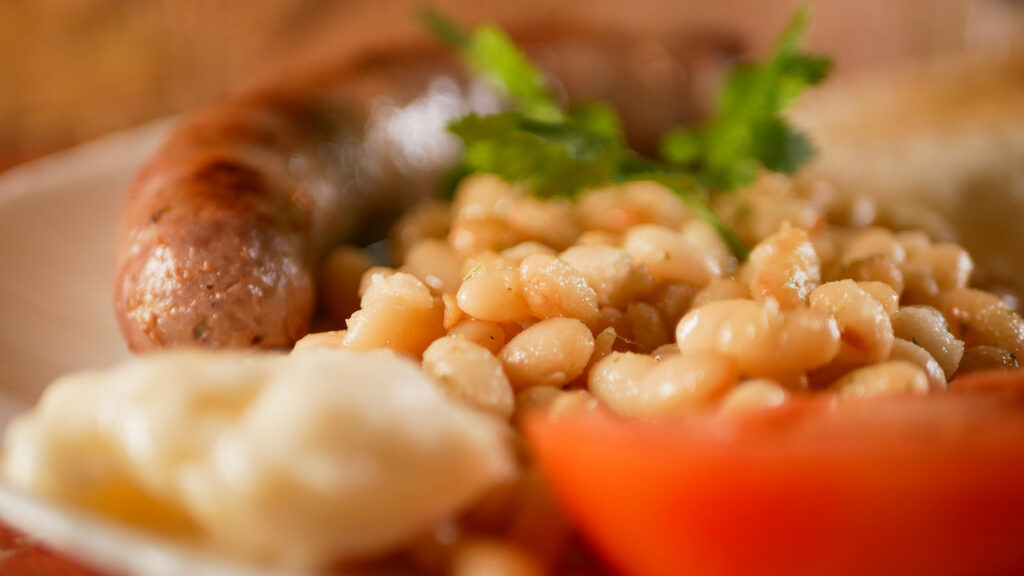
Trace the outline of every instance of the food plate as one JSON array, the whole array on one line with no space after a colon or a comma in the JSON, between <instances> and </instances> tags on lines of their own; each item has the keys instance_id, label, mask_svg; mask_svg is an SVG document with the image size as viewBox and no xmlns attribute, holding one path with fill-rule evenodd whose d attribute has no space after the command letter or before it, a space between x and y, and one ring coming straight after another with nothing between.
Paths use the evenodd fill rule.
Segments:
<instances>
[{"instance_id":1,"label":"food plate","mask_svg":"<svg viewBox=\"0 0 1024 576\"><path fill-rule=\"evenodd\" d=\"M169 124L162 122L98 142L18 170L0 179L0 259L5 271L0 282L0 415L0 424L35 401L46 384L59 374L84 368L107 366L128 355L116 327L110 301L115 229L122 195L143 160L149 156L167 133ZM169 575L177 574L233 575L238 574L276 574L237 566L187 548L125 530L61 508L43 504L0 487L0 516L16 527L39 536L60 549L104 568L127 574ZM951 197L959 203L958 188ZM923 206L912 211L918 218ZM910 197L902 195L901 206Z\"/></svg>"},{"instance_id":2,"label":"food plate","mask_svg":"<svg viewBox=\"0 0 1024 576\"><path fill-rule=\"evenodd\" d=\"M44 385L63 372L87 367L106 365L128 355L113 317L111 300L113 272L114 234L124 191L145 158L153 153L170 128L171 121L161 121L90 143L13 170L0 177L0 311L0 418L5 423L12 413L36 401Z\"/></svg>"},{"instance_id":3,"label":"food plate","mask_svg":"<svg viewBox=\"0 0 1024 576\"><path fill-rule=\"evenodd\" d=\"M114 321L111 298L115 225L125 189L144 160L151 155L170 129L172 120L153 123L90 143L10 171L0 178L0 331L0 426L5 426L12 416L34 404L47 383L64 372L110 365L129 354ZM119 574L235 576L252 576L273 574L240 567L32 499L0 485L0 515L4 521L96 566Z\"/></svg>"}]
</instances>

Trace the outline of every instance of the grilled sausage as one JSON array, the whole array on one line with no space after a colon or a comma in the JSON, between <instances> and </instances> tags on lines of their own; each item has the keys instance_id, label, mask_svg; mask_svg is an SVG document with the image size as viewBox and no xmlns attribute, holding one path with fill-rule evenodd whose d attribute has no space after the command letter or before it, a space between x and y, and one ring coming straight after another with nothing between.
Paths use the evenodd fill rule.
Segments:
<instances>
[{"instance_id":1,"label":"grilled sausage","mask_svg":"<svg viewBox=\"0 0 1024 576\"><path fill-rule=\"evenodd\" d=\"M355 62L305 79L240 96L204 110L183 122L139 174L126 196L118 238L114 307L128 346L135 351L182 346L287 348L307 332L316 304L313 273L318 258L335 243L373 237L397 211L430 194L457 152L457 145L443 129L448 121L471 110L488 111L499 107L495 96L463 77L454 58L438 47L410 46L367 55ZM724 36L701 34L658 40L605 31L553 27L518 37L569 99L606 99L621 112L631 141L648 150L664 128L700 114L699 95L737 51L736 43Z\"/></svg>"}]
</instances>

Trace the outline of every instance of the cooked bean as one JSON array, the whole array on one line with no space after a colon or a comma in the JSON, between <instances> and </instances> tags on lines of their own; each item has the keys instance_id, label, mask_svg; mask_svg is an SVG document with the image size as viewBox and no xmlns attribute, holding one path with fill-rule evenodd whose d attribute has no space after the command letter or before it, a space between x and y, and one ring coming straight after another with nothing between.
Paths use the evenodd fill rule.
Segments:
<instances>
[{"instance_id":1,"label":"cooked bean","mask_svg":"<svg viewBox=\"0 0 1024 576\"><path fill-rule=\"evenodd\" d=\"M917 259L902 266L902 270L905 281L904 291L901 295L901 303L908 305L937 305L939 301L940 290L937 282L929 269Z\"/></svg>"},{"instance_id":2,"label":"cooked bean","mask_svg":"<svg viewBox=\"0 0 1024 576\"><path fill-rule=\"evenodd\" d=\"M998 347L981 345L966 348L954 377L956 378L972 372L987 370L1015 370L1019 368L1019 363L1016 355Z\"/></svg>"},{"instance_id":3,"label":"cooked bean","mask_svg":"<svg viewBox=\"0 0 1024 576\"><path fill-rule=\"evenodd\" d=\"M474 254L484 251L500 251L516 243L521 240L508 226L507 222L499 216L484 217L459 221L453 224L448 236L448 242L460 258L466 258Z\"/></svg>"},{"instance_id":4,"label":"cooked bean","mask_svg":"<svg viewBox=\"0 0 1024 576\"><path fill-rule=\"evenodd\" d=\"M453 218L456 222L489 218L500 212L503 204L507 204L509 198L516 194L511 186L499 177L488 174L474 174L461 181L455 192L452 207Z\"/></svg>"},{"instance_id":5,"label":"cooked bean","mask_svg":"<svg viewBox=\"0 0 1024 576\"><path fill-rule=\"evenodd\" d=\"M854 398L863 398L890 394L927 393L929 389L928 377L923 368L913 363L902 360L894 360L872 365L852 371L831 386L840 396Z\"/></svg>"},{"instance_id":6,"label":"cooked bean","mask_svg":"<svg viewBox=\"0 0 1024 576\"><path fill-rule=\"evenodd\" d=\"M443 306L440 300L432 295L428 287L412 275L400 272L389 275L374 275L362 299L361 308L348 319L348 329L344 339L345 346L357 350L367 350L385 347L414 356L419 356L431 342L444 334L443 321Z\"/></svg>"},{"instance_id":7,"label":"cooked bean","mask_svg":"<svg viewBox=\"0 0 1024 576\"><path fill-rule=\"evenodd\" d=\"M947 378L940 365L926 349L912 342L896 337L888 360L905 360L920 366L925 372L928 378L931 390L944 390L947 386Z\"/></svg>"},{"instance_id":8,"label":"cooked bean","mask_svg":"<svg viewBox=\"0 0 1024 576\"><path fill-rule=\"evenodd\" d=\"M659 184L651 182L636 182L623 185L593 190L584 193L578 201L577 209L585 228L621 233L633 226L641 224L655 224L674 228L690 217L690 213L679 197Z\"/></svg>"},{"instance_id":9,"label":"cooked bean","mask_svg":"<svg viewBox=\"0 0 1024 576\"><path fill-rule=\"evenodd\" d=\"M649 292L655 283L646 266L637 265L625 250L616 247L597 245L576 245L563 252L559 257L579 272L594 291L600 306L624 307L630 300Z\"/></svg>"},{"instance_id":10,"label":"cooked bean","mask_svg":"<svg viewBox=\"0 0 1024 576\"><path fill-rule=\"evenodd\" d=\"M619 247L621 243L621 238L619 234L603 230L587 230L580 235L574 247L593 245L615 247Z\"/></svg>"},{"instance_id":11,"label":"cooked bean","mask_svg":"<svg viewBox=\"0 0 1024 576\"><path fill-rule=\"evenodd\" d=\"M593 352L587 366L584 370L583 375L589 374L590 369L598 362L605 357L612 353L613 349L620 339L615 329L610 327L604 329L595 336L595 343Z\"/></svg>"},{"instance_id":12,"label":"cooked bean","mask_svg":"<svg viewBox=\"0 0 1024 576\"><path fill-rule=\"evenodd\" d=\"M680 230L682 237L694 245L696 249L707 255L714 263L713 269L718 270L718 275L728 275L735 271L739 263L732 251L721 236L708 221L699 218L688 220L681 225Z\"/></svg>"},{"instance_id":13,"label":"cooked bean","mask_svg":"<svg viewBox=\"0 0 1024 576\"><path fill-rule=\"evenodd\" d=\"M626 317L632 327L629 335L630 339L640 350L648 352L670 341L670 333L656 308L644 302L633 302L626 308Z\"/></svg>"},{"instance_id":14,"label":"cooked bean","mask_svg":"<svg viewBox=\"0 0 1024 576\"><path fill-rule=\"evenodd\" d=\"M924 260L931 272L941 292L947 292L966 287L973 269L973 262L970 256L962 247L949 243L939 243L933 245L924 256Z\"/></svg>"},{"instance_id":15,"label":"cooked bean","mask_svg":"<svg viewBox=\"0 0 1024 576\"><path fill-rule=\"evenodd\" d=\"M457 293L458 306L475 318L496 322L518 322L532 319L532 313L525 297L518 267L478 265L480 269L472 270L462 282Z\"/></svg>"},{"instance_id":16,"label":"cooked bean","mask_svg":"<svg viewBox=\"0 0 1024 576\"><path fill-rule=\"evenodd\" d=\"M909 341L922 347L936 360L941 367L947 380L951 378L956 371L964 352L964 343L952 334L946 320L938 310L928 306L902 306L892 318L894 333L896 337Z\"/></svg>"},{"instance_id":17,"label":"cooked bean","mask_svg":"<svg viewBox=\"0 0 1024 576\"><path fill-rule=\"evenodd\" d=\"M877 208L874 200L870 197L842 194L830 183L822 180L806 181L799 180L794 183L799 186L799 190L816 206L825 211L829 222L858 229L867 227L875 220L877 213Z\"/></svg>"},{"instance_id":18,"label":"cooked bean","mask_svg":"<svg viewBox=\"0 0 1024 576\"><path fill-rule=\"evenodd\" d=\"M360 300L359 289L363 275L372 267L369 259L361 249L353 246L340 246L330 251L320 268L319 295L326 313L331 320L336 323L342 322L358 309Z\"/></svg>"},{"instance_id":19,"label":"cooked bean","mask_svg":"<svg viewBox=\"0 0 1024 576\"><path fill-rule=\"evenodd\" d=\"M501 251L500 256L513 264L518 265L529 256L536 254L556 255L556 251L544 244L534 241L525 241Z\"/></svg>"},{"instance_id":20,"label":"cooked bean","mask_svg":"<svg viewBox=\"0 0 1024 576\"><path fill-rule=\"evenodd\" d=\"M680 354L680 351L678 347L675 343L668 343L652 350L651 355L653 357L659 362L672 356Z\"/></svg>"},{"instance_id":21,"label":"cooked bean","mask_svg":"<svg viewBox=\"0 0 1024 576\"><path fill-rule=\"evenodd\" d=\"M449 329L448 336L460 337L484 347L493 353L497 354L507 341L505 332L500 324L471 318L464 318Z\"/></svg>"},{"instance_id":22,"label":"cooked bean","mask_svg":"<svg viewBox=\"0 0 1024 576\"><path fill-rule=\"evenodd\" d=\"M459 545L455 552L449 572L453 576L481 576L485 575L502 576L543 576L546 572L541 562L524 549L506 541L496 540L473 539Z\"/></svg>"},{"instance_id":23,"label":"cooked bean","mask_svg":"<svg viewBox=\"0 0 1024 576\"><path fill-rule=\"evenodd\" d=\"M483 270L487 269L514 268L518 267L518 263L511 260L494 251L484 251L472 255L465 258L462 263L461 270L463 282L476 275Z\"/></svg>"},{"instance_id":24,"label":"cooked bean","mask_svg":"<svg viewBox=\"0 0 1024 576\"><path fill-rule=\"evenodd\" d=\"M395 269L381 266L373 266L365 272L361 277L358 292L359 297L361 300L372 284L379 279L384 279L393 275L397 272Z\"/></svg>"},{"instance_id":25,"label":"cooked bean","mask_svg":"<svg viewBox=\"0 0 1024 576\"><path fill-rule=\"evenodd\" d=\"M565 199L542 199L531 196L516 196L511 198L503 214L509 228L519 239L538 241L557 250L563 250L573 244L582 230L571 203Z\"/></svg>"},{"instance_id":26,"label":"cooked bean","mask_svg":"<svg viewBox=\"0 0 1024 576\"><path fill-rule=\"evenodd\" d=\"M629 412L619 412L627 415L650 417L680 415L711 404L719 399L736 384L738 377L736 366L729 358L716 354L701 354L685 355L679 354L659 362L640 379L637 392L628 403Z\"/></svg>"},{"instance_id":27,"label":"cooked bean","mask_svg":"<svg viewBox=\"0 0 1024 576\"><path fill-rule=\"evenodd\" d=\"M450 207L447 202L433 201L408 212L398 219L390 230L389 236L392 252L397 262L404 262L408 249L426 238L443 239L447 237L450 227L451 216Z\"/></svg>"},{"instance_id":28,"label":"cooked bean","mask_svg":"<svg viewBox=\"0 0 1024 576\"><path fill-rule=\"evenodd\" d=\"M550 318L562 316L576 318L588 325L592 325L597 321L599 314L596 294L583 277L573 267L556 257L544 254L534 254L524 259L519 269L523 295L532 314L540 318Z\"/></svg>"},{"instance_id":29,"label":"cooked bean","mask_svg":"<svg viewBox=\"0 0 1024 576\"><path fill-rule=\"evenodd\" d=\"M902 247L908 257L914 257L924 252L931 246L932 242L928 235L922 231L918 230L912 230L895 233L895 239Z\"/></svg>"},{"instance_id":30,"label":"cooked bean","mask_svg":"<svg viewBox=\"0 0 1024 576\"><path fill-rule=\"evenodd\" d=\"M600 402L587 390L576 389L572 390L559 390L559 393L550 404L548 415L555 418L562 414L568 413L569 415L577 414L581 411L592 411L600 409Z\"/></svg>"},{"instance_id":31,"label":"cooked bean","mask_svg":"<svg viewBox=\"0 0 1024 576\"><path fill-rule=\"evenodd\" d=\"M690 308L698 308L713 302L724 300L745 299L751 299L750 288L746 283L730 278L715 278L707 285L699 290L694 297Z\"/></svg>"},{"instance_id":32,"label":"cooked bean","mask_svg":"<svg viewBox=\"0 0 1024 576\"><path fill-rule=\"evenodd\" d=\"M973 268L973 263L965 250L953 244L942 243L929 246L927 249L909 256L903 267L905 281L904 302L911 304L936 304L940 295L965 287Z\"/></svg>"},{"instance_id":33,"label":"cooked bean","mask_svg":"<svg viewBox=\"0 0 1024 576\"><path fill-rule=\"evenodd\" d=\"M631 328L624 312L618 308L608 307L602 307L599 311L599 317L593 329L599 331L609 328L613 328L617 333L626 334Z\"/></svg>"},{"instance_id":34,"label":"cooked bean","mask_svg":"<svg viewBox=\"0 0 1024 576\"><path fill-rule=\"evenodd\" d=\"M961 338L967 346L996 346L1018 356L1024 355L1024 320L1010 309L998 296L978 290L964 288L952 292L945 300L945 314L950 323L951 332Z\"/></svg>"},{"instance_id":35,"label":"cooked bean","mask_svg":"<svg viewBox=\"0 0 1024 576\"><path fill-rule=\"evenodd\" d=\"M890 318L899 310L899 294L888 284L877 281L858 281L856 285L866 292L880 304Z\"/></svg>"},{"instance_id":36,"label":"cooked bean","mask_svg":"<svg viewBox=\"0 0 1024 576\"><path fill-rule=\"evenodd\" d=\"M537 323L522 331L509 341L500 353L500 358L511 383L516 391L531 386L562 386L580 375L587 364L594 349L594 339L589 329L579 320L568 318L551 318Z\"/></svg>"},{"instance_id":37,"label":"cooked bean","mask_svg":"<svg viewBox=\"0 0 1024 576\"><path fill-rule=\"evenodd\" d=\"M740 273L741 279L748 283L753 299L759 301L769 298L774 298L784 310L805 304L809 295L821 282L820 262L806 232L785 223L780 230L755 246Z\"/></svg>"},{"instance_id":38,"label":"cooked bean","mask_svg":"<svg viewBox=\"0 0 1024 576\"><path fill-rule=\"evenodd\" d=\"M796 227L811 231L820 229L823 223L823 215L822 210L807 199L794 197L781 190L777 191L766 190L762 188L747 194L729 195L717 195L712 206L720 217L733 224L733 229L743 241L750 245L754 245L778 231L784 223L789 223Z\"/></svg>"},{"instance_id":39,"label":"cooked bean","mask_svg":"<svg viewBox=\"0 0 1024 576\"><path fill-rule=\"evenodd\" d=\"M891 287L898 295L904 291L905 285L902 271L890 258L880 254L876 254L849 262L837 272L836 279L849 279L857 281L875 281L884 283Z\"/></svg>"},{"instance_id":40,"label":"cooked bean","mask_svg":"<svg viewBox=\"0 0 1024 576\"><path fill-rule=\"evenodd\" d=\"M423 353L422 367L448 395L471 405L504 417L512 416L514 404L513 391L500 362L489 350L466 339L455 337L443 337L433 342Z\"/></svg>"},{"instance_id":41,"label":"cooked bean","mask_svg":"<svg viewBox=\"0 0 1024 576\"><path fill-rule=\"evenodd\" d=\"M676 284L665 284L648 298L648 302L657 309L666 326L675 326L689 308L694 300L697 291L695 287L685 284ZM720 279L715 279L709 286L713 285Z\"/></svg>"},{"instance_id":42,"label":"cooked bean","mask_svg":"<svg viewBox=\"0 0 1024 576\"><path fill-rule=\"evenodd\" d=\"M810 308L830 315L835 318L840 330L842 341L837 361L844 364L854 365L880 361L888 358L894 338L892 324L882 304L850 279L821 284L809 297Z\"/></svg>"},{"instance_id":43,"label":"cooked bean","mask_svg":"<svg viewBox=\"0 0 1024 576\"><path fill-rule=\"evenodd\" d=\"M746 413L760 409L782 405L789 398L789 392L779 384L769 379L751 379L738 384L723 397L720 404L720 410L725 413L737 414Z\"/></svg>"},{"instance_id":44,"label":"cooked bean","mask_svg":"<svg viewBox=\"0 0 1024 576\"><path fill-rule=\"evenodd\" d=\"M293 350L325 349L340 348L345 348L344 339L347 331L343 330L338 331L318 332L308 334L295 343Z\"/></svg>"},{"instance_id":45,"label":"cooked bean","mask_svg":"<svg viewBox=\"0 0 1024 576\"><path fill-rule=\"evenodd\" d=\"M458 288L462 280L459 258L450 245L442 240L428 238L421 241L409 248L405 259L404 270L414 275L437 293L454 293Z\"/></svg>"},{"instance_id":46,"label":"cooked bean","mask_svg":"<svg viewBox=\"0 0 1024 576\"><path fill-rule=\"evenodd\" d=\"M520 391L515 396L515 407L516 417L520 418L531 411L549 408L559 396L566 393L562 389L546 386L533 386Z\"/></svg>"},{"instance_id":47,"label":"cooked bean","mask_svg":"<svg viewBox=\"0 0 1024 576\"><path fill-rule=\"evenodd\" d=\"M636 262L646 264L654 280L673 282L681 282L698 286L706 285L713 277L722 275L722 270L720 264L712 253L703 250L691 240L679 233L663 227L652 225L640 225L629 229L625 234L624 248Z\"/></svg>"},{"instance_id":48,"label":"cooked bean","mask_svg":"<svg viewBox=\"0 0 1024 576\"><path fill-rule=\"evenodd\" d=\"M588 381L590 389L597 397L614 411L622 415L652 417L682 414L707 405L721 397L737 381L737 371L730 359L717 354L675 355L656 363L651 356L628 353L613 353L594 366Z\"/></svg>"},{"instance_id":49,"label":"cooked bean","mask_svg":"<svg viewBox=\"0 0 1024 576\"><path fill-rule=\"evenodd\" d=\"M498 324L503 331L507 342L520 333L526 328L536 323L536 319L532 319L528 321L509 323L502 323Z\"/></svg>"},{"instance_id":50,"label":"cooked bean","mask_svg":"<svg viewBox=\"0 0 1024 576\"><path fill-rule=\"evenodd\" d=\"M444 311L443 320L443 325L445 330L449 330L464 319L467 318L467 314L458 305L456 294L447 293L441 294L441 299Z\"/></svg>"},{"instance_id":51,"label":"cooked bean","mask_svg":"<svg viewBox=\"0 0 1024 576\"><path fill-rule=\"evenodd\" d=\"M829 363L838 353L840 345L838 324L830 315L815 310L800 308L782 312L773 299L761 303L745 300L726 300L711 303L688 312L676 327L676 341L683 355L705 352L716 352L732 358L742 376L760 376L789 381L802 375L806 371Z\"/></svg>"},{"instance_id":52,"label":"cooked bean","mask_svg":"<svg viewBox=\"0 0 1024 576\"><path fill-rule=\"evenodd\" d=\"M613 352L594 364L588 375L588 389L602 402L615 412L622 414L634 414L639 394L640 380L658 364L650 355L627 352Z\"/></svg>"},{"instance_id":53,"label":"cooked bean","mask_svg":"<svg viewBox=\"0 0 1024 576\"><path fill-rule=\"evenodd\" d=\"M907 259L907 254L905 248L897 239L896 235L889 229L874 227L862 231L847 242L842 251L841 262L846 264L876 256L883 256L898 266L902 265Z\"/></svg>"},{"instance_id":54,"label":"cooked bean","mask_svg":"<svg viewBox=\"0 0 1024 576\"><path fill-rule=\"evenodd\" d=\"M844 264L840 259L842 247L848 239L851 234L850 230L832 227L825 227L821 232L812 236L811 240L820 262L823 282L838 279L838 275Z\"/></svg>"}]
</instances>

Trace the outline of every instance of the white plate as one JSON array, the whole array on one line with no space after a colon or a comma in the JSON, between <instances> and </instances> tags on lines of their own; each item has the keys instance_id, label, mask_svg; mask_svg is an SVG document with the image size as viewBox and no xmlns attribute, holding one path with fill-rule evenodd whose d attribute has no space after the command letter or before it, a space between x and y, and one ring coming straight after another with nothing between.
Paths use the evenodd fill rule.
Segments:
<instances>
[{"instance_id":1,"label":"white plate","mask_svg":"<svg viewBox=\"0 0 1024 576\"><path fill-rule=\"evenodd\" d=\"M106 366L128 354L116 328L112 304L114 237L124 192L145 158L152 154L168 131L169 122L161 122L103 139L15 169L0 177L0 380L0 415L5 421L11 410L36 401L44 385L60 374L81 368Z\"/></svg>"},{"instance_id":2,"label":"white plate","mask_svg":"<svg viewBox=\"0 0 1024 576\"><path fill-rule=\"evenodd\" d=\"M113 136L0 175L0 428L11 415L32 405L47 384L60 374L85 368L110 366L128 354L117 328L112 305L114 236L123 194L142 162L153 153L169 129L167 120ZM921 219L929 210L958 215L967 247L1001 246L982 263L1014 279L1024 291L1024 235L1019 232L1020 215L1024 209L1024 155L1024 106L961 107L955 90L938 99L947 106L901 104L889 106L892 94L929 95L943 92L920 88L950 86L948 72L931 81L915 78L911 88L893 88L874 99L877 110L861 107L856 116L862 133L876 126L885 136L849 137L850 102L860 100L847 96L819 106L819 116L808 123L819 130L813 137L839 134L846 138L846 148L831 147L822 157L823 172L833 181L862 186L867 176L876 176L863 190L890 205L897 196L905 214ZM0 518L98 566L129 576L232 576L270 574L245 568L77 514L48 506L0 486ZM889 108L904 112L909 109L956 111L945 123L923 116L918 125L893 129ZM963 217L982 205L973 182L1004 182L996 199L1003 210L984 209L981 221ZM1024 91L1008 83L990 91L992 101L1024 102ZM948 153L935 152L955 143L965 150L951 166Z\"/></svg>"},{"instance_id":3,"label":"white plate","mask_svg":"<svg viewBox=\"0 0 1024 576\"><path fill-rule=\"evenodd\" d=\"M14 414L31 406L48 383L61 374L80 369L106 367L129 355L115 324L112 302L114 235L124 192L144 160L152 154L168 132L170 121L163 121L109 137L10 171L0 178L0 429ZM271 573L236 566L194 551L37 501L0 485L0 519L98 568L127 576L265 576Z\"/></svg>"}]
</instances>

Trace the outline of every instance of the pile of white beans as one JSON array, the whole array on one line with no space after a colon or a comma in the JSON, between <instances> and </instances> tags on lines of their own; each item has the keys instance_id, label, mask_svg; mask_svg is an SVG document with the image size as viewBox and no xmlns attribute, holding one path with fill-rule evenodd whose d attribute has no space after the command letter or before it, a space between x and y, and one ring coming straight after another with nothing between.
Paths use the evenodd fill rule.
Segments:
<instances>
[{"instance_id":1,"label":"pile of white beans","mask_svg":"<svg viewBox=\"0 0 1024 576\"><path fill-rule=\"evenodd\" d=\"M841 196L821 182L797 182L775 175L762 177L751 190L716 199L715 209L753 249L741 264L708 223L692 214L678 197L653 182L589 191L577 199L538 199L491 176L475 176L461 183L451 204L425 205L396 223L390 236L397 267L372 267L358 247L339 247L325 260L322 289L328 314L347 321L347 330L311 334L298 345L366 350L384 347L421 359L423 367L449 395L507 418L524 409L559 402L586 401L630 417L673 417L698 409L742 410L779 404L793 395L819 392L853 396L939 391L958 374L984 368L1015 367L1024 347L1024 325L1012 300L969 287L972 258L956 244L933 242L923 232L898 232L874 225L877 211L869 200Z\"/></svg>"}]
</instances>

